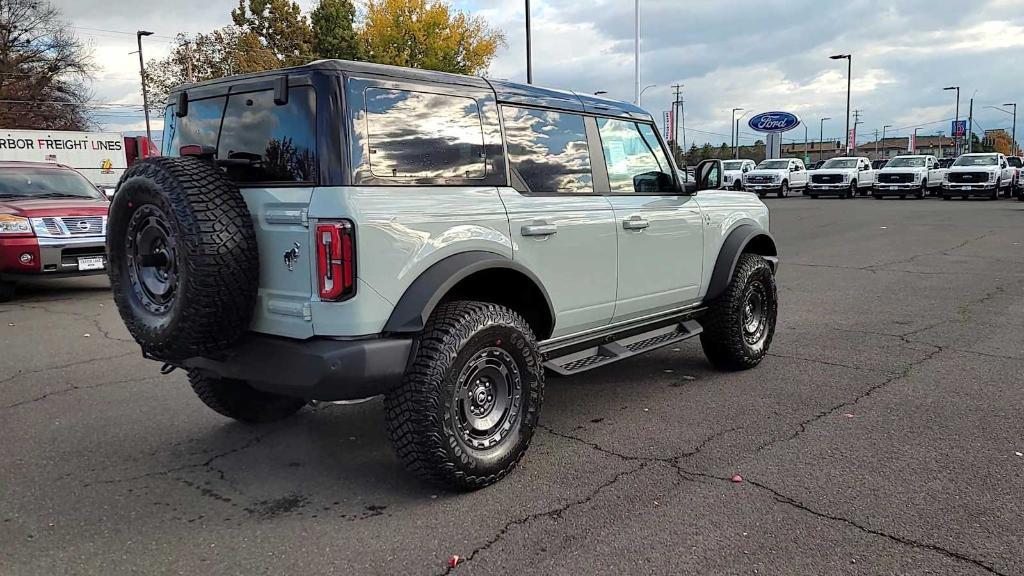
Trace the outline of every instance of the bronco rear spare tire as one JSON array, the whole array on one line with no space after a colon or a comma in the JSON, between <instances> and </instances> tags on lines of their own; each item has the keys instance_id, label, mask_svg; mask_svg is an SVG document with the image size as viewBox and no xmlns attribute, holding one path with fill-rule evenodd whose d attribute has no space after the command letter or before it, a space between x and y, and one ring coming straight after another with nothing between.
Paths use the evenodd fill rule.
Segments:
<instances>
[{"instance_id":1,"label":"bronco rear spare tire","mask_svg":"<svg viewBox=\"0 0 1024 576\"><path fill-rule=\"evenodd\" d=\"M173 363L215 352L231 345L248 329L256 303L259 271L255 231L246 205L238 188L212 163L192 157L159 157L136 162L121 178L110 209L107 233L109 275L116 305L130 333L150 357Z\"/></svg>"}]
</instances>

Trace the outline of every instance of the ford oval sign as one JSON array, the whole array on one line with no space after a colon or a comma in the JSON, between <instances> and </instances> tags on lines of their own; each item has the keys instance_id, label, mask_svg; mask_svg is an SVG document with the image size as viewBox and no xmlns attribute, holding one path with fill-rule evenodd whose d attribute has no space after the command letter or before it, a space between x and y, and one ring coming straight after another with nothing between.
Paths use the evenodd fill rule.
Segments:
<instances>
[{"instance_id":1,"label":"ford oval sign","mask_svg":"<svg viewBox=\"0 0 1024 576\"><path fill-rule=\"evenodd\" d=\"M800 119L796 115L786 112L774 111L776 112L767 112L755 115L749 121L750 128L758 132L769 133L785 132L797 127L800 123Z\"/></svg>"}]
</instances>

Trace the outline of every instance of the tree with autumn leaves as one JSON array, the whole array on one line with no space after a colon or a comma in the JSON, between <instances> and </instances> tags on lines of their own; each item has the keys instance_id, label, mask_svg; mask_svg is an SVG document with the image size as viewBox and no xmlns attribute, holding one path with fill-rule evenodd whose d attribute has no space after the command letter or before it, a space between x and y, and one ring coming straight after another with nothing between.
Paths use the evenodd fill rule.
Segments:
<instances>
[{"instance_id":1,"label":"tree with autumn leaves","mask_svg":"<svg viewBox=\"0 0 1024 576\"><path fill-rule=\"evenodd\" d=\"M366 0L364 10L360 15L351 0L320 0L312 11L305 15L295 0L239 0L238 7L231 12L232 25L204 34L189 35L179 34L169 56L147 63L147 86L153 95L153 107L161 108L167 93L176 85L243 73L300 65L319 59L333 58L364 61L465 74L479 74L485 72L504 41L503 34L487 25L486 21L454 9L444 0Z\"/></svg>"}]
</instances>

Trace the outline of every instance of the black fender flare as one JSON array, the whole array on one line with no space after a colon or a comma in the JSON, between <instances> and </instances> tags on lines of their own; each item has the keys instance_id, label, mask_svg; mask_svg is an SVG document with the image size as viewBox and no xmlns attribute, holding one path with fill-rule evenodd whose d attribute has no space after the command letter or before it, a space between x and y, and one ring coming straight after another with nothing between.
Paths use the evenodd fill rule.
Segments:
<instances>
[{"instance_id":1,"label":"black fender flare","mask_svg":"<svg viewBox=\"0 0 1024 576\"><path fill-rule=\"evenodd\" d=\"M417 277L407 289L396 305L384 328L384 332L395 333L415 333L421 331L433 310L449 291L461 281L475 273L490 269L510 269L522 274L531 281L543 295L552 323L556 317L549 294L537 276L522 265L502 255L485 251L468 251L447 257L433 264Z\"/></svg>"},{"instance_id":2,"label":"black fender flare","mask_svg":"<svg viewBox=\"0 0 1024 576\"><path fill-rule=\"evenodd\" d=\"M755 241L759 242L761 250L755 252L768 258L774 273L778 267L778 250L774 239L770 233L752 224L741 224L731 231L724 241L713 269L705 301L711 301L724 293L728 286L740 257L751 243Z\"/></svg>"}]
</instances>

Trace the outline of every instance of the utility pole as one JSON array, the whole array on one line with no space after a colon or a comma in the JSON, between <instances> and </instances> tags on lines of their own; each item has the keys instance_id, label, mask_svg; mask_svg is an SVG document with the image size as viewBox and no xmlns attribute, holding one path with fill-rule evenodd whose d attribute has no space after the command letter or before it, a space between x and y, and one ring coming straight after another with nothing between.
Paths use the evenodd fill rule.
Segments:
<instances>
[{"instance_id":1,"label":"utility pole","mask_svg":"<svg viewBox=\"0 0 1024 576\"><path fill-rule=\"evenodd\" d=\"M678 113L680 101L680 93L683 85L678 83L671 85L675 92L672 109L673 121L673 129L672 140L677 151L681 151L679 137L679 120Z\"/></svg>"},{"instance_id":2,"label":"utility pole","mask_svg":"<svg viewBox=\"0 0 1024 576\"><path fill-rule=\"evenodd\" d=\"M848 152L851 156L855 154L857 145L856 142L856 138L857 126L863 123L860 119L861 111L859 110L853 110L854 117L853 130L852 134L848 132ZM853 142L850 142L851 138Z\"/></svg>"},{"instance_id":3,"label":"utility pole","mask_svg":"<svg viewBox=\"0 0 1024 576\"><path fill-rule=\"evenodd\" d=\"M879 130L875 128L874 132L875 142L875 160L879 159Z\"/></svg>"},{"instance_id":4,"label":"utility pole","mask_svg":"<svg viewBox=\"0 0 1024 576\"><path fill-rule=\"evenodd\" d=\"M525 0L525 15L526 37L526 55L527 77L527 84L533 84L532 65L531 29L531 19L530 0Z\"/></svg>"},{"instance_id":5,"label":"utility pole","mask_svg":"<svg viewBox=\"0 0 1024 576\"><path fill-rule=\"evenodd\" d=\"M882 149L883 155L886 155L885 148L886 144L885 143L886 138L885 133L886 135L886 130L888 127L892 127L892 125L884 125L882 128Z\"/></svg>"}]
</instances>

